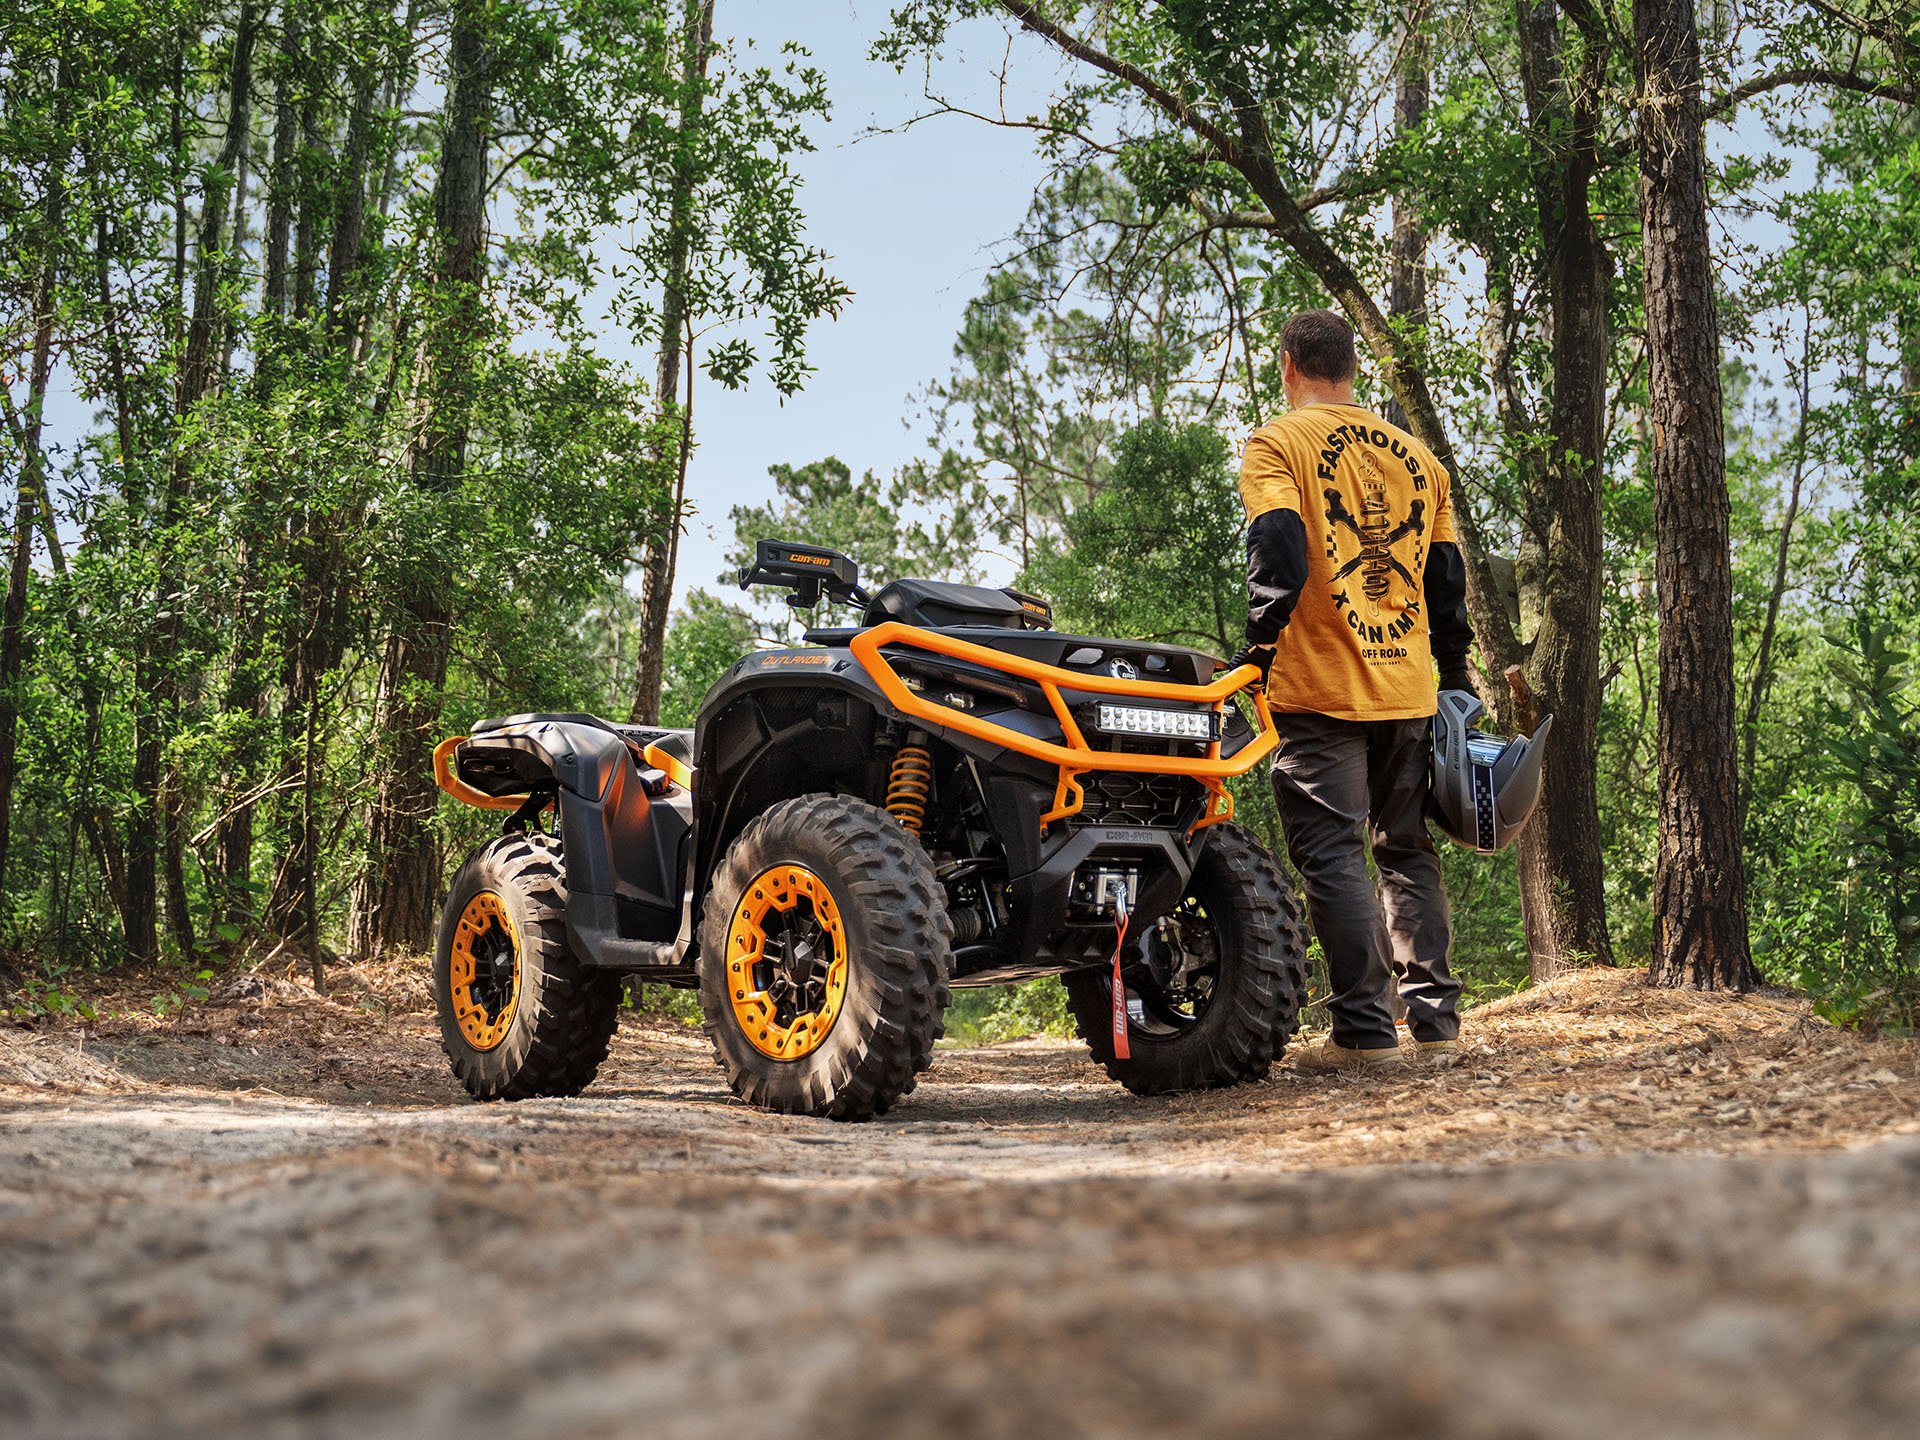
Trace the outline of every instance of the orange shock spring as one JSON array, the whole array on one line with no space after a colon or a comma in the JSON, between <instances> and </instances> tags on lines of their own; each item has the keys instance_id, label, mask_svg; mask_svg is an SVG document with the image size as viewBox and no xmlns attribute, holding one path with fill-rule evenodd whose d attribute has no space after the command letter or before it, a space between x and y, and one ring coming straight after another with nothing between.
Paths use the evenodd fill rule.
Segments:
<instances>
[{"instance_id":1,"label":"orange shock spring","mask_svg":"<svg viewBox=\"0 0 1920 1440\"><path fill-rule=\"evenodd\" d=\"M893 760L886 798L886 810L910 833L920 835L931 795L932 763L930 752L921 745L907 744L900 747Z\"/></svg>"}]
</instances>

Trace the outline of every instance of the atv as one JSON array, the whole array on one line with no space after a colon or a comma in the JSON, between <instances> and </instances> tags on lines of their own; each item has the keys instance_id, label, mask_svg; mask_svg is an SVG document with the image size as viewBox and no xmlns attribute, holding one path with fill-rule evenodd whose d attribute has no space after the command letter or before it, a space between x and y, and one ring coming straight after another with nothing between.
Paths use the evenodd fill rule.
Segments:
<instances>
[{"instance_id":1,"label":"atv","mask_svg":"<svg viewBox=\"0 0 1920 1440\"><path fill-rule=\"evenodd\" d=\"M801 648L756 651L732 665L706 697L691 731L621 724L583 714L528 714L484 722L435 749L437 784L463 803L508 812L501 835L478 848L456 872L438 927L433 982L446 1054L468 1093L484 1100L577 1094L591 1082L615 1032L624 978L698 990L705 1029L733 1091L752 1105L854 1121L884 1114L930 1065L952 988L1061 975L1077 1029L1110 1077L1140 1095L1234 1084L1263 1076L1294 1030L1304 988L1304 932L1294 891L1266 848L1236 824L1227 782L1268 756L1276 741L1257 673L1180 646L1058 634L1046 603L1017 591L901 578L867 595L852 558L825 548L762 540L740 586L782 586L791 605L812 612L825 596L862 613L858 626L807 628Z\"/></svg>"}]
</instances>

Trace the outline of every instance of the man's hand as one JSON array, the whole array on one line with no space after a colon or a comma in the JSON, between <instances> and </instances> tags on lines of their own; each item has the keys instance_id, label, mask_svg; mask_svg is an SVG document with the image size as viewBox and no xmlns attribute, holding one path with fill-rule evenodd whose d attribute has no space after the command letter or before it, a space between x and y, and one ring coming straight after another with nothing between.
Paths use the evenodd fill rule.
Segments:
<instances>
[{"instance_id":1,"label":"man's hand","mask_svg":"<svg viewBox=\"0 0 1920 1440\"><path fill-rule=\"evenodd\" d=\"M1479 698L1477 688L1473 683L1470 668L1464 659L1456 662L1444 663L1440 666L1438 684L1440 690L1464 692Z\"/></svg>"},{"instance_id":2,"label":"man's hand","mask_svg":"<svg viewBox=\"0 0 1920 1440\"><path fill-rule=\"evenodd\" d=\"M1275 651L1273 645L1244 645L1229 659L1227 667L1230 671L1244 665L1253 665L1259 670L1258 688L1266 688Z\"/></svg>"}]
</instances>

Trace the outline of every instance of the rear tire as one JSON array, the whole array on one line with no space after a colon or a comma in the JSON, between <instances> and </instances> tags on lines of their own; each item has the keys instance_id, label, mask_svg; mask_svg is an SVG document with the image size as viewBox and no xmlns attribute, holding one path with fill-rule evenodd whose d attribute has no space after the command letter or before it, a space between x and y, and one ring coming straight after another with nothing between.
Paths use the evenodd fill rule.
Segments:
<instances>
[{"instance_id":1,"label":"rear tire","mask_svg":"<svg viewBox=\"0 0 1920 1440\"><path fill-rule=\"evenodd\" d=\"M1305 962L1306 940L1299 902L1275 859L1256 838L1237 825L1217 825L1199 858L1177 916L1193 916L1203 935L1210 931L1217 959L1204 1005L1188 1018L1154 982L1145 963L1144 936L1130 944L1122 969L1129 990L1128 1060L1116 1059L1113 1042L1111 967L1073 972L1063 978L1077 1031L1108 1074L1135 1094L1148 1095L1225 1086L1264 1077L1297 1028L1299 1007L1306 990Z\"/></svg>"},{"instance_id":2,"label":"rear tire","mask_svg":"<svg viewBox=\"0 0 1920 1440\"><path fill-rule=\"evenodd\" d=\"M735 840L712 878L703 913L698 979L705 1026L733 1092L751 1104L787 1113L860 1121L883 1114L913 1087L930 1064L949 1000L950 935L942 890L920 843L885 812L850 797L815 795L782 802L763 813Z\"/></svg>"},{"instance_id":3,"label":"rear tire","mask_svg":"<svg viewBox=\"0 0 1920 1440\"><path fill-rule=\"evenodd\" d=\"M595 973L580 965L568 948L565 931L567 895L559 847L554 838L536 833L501 836L475 851L456 874L437 929L433 984L444 1048L455 1076L476 1100L505 1100L578 1094L594 1079L617 1025L620 996L617 977Z\"/></svg>"}]
</instances>

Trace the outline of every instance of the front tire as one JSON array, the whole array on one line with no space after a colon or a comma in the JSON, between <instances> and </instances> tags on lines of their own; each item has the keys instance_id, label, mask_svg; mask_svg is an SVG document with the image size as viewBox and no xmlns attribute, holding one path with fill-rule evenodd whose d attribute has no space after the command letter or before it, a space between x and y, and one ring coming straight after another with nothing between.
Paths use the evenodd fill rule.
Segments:
<instances>
[{"instance_id":1,"label":"front tire","mask_svg":"<svg viewBox=\"0 0 1920 1440\"><path fill-rule=\"evenodd\" d=\"M1298 899L1272 855L1247 831L1231 823L1216 826L1200 856L1180 906L1150 932L1131 943L1122 964L1129 1000L1128 1043L1131 1059L1117 1059L1113 1040L1111 968L1078 971L1063 977L1076 1029L1107 1073L1135 1094L1148 1095L1226 1086L1264 1077L1296 1028L1305 989L1305 933Z\"/></svg>"},{"instance_id":2,"label":"front tire","mask_svg":"<svg viewBox=\"0 0 1920 1440\"><path fill-rule=\"evenodd\" d=\"M477 849L456 873L437 929L433 984L444 1048L455 1076L476 1100L506 1100L579 1094L591 1082L605 1058L618 1020L618 979L586 970L569 951L565 935L566 889L559 846L551 837L535 833L503 836Z\"/></svg>"},{"instance_id":3,"label":"front tire","mask_svg":"<svg viewBox=\"0 0 1920 1440\"><path fill-rule=\"evenodd\" d=\"M885 1113L930 1065L949 999L950 928L941 888L918 841L882 810L855 798L815 795L782 802L763 813L735 840L712 879L703 913L699 978L705 1028L734 1093L753 1105L788 1113L862 1121Z\"/></svg>"}]
</instances>

